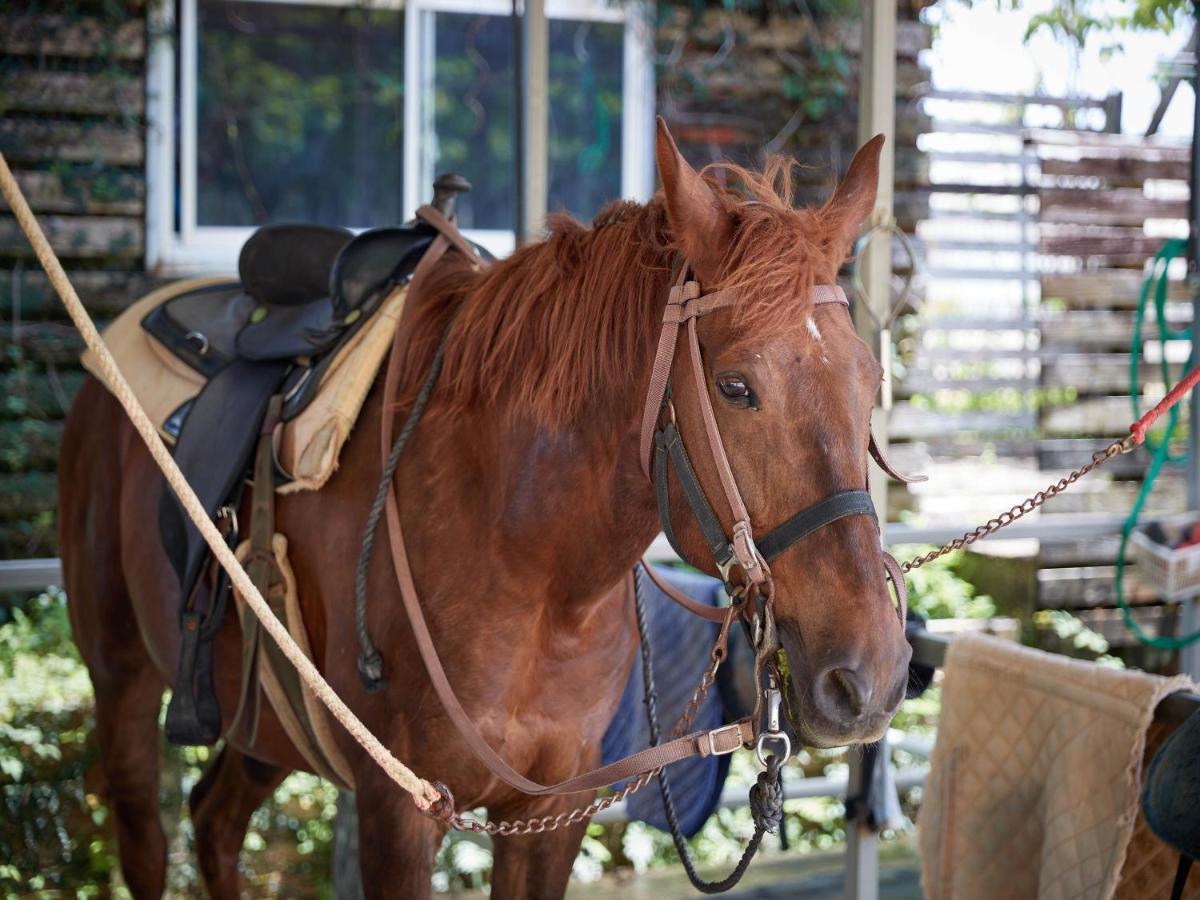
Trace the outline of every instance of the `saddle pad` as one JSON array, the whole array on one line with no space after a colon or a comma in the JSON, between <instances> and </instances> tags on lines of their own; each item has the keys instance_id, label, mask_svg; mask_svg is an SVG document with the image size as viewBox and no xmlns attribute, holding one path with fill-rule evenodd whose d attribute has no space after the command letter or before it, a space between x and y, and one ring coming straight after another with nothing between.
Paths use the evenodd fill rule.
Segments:
<instances>
[{"instance_id":1,"label":"saddle pad","mask_svg":"<svg viewBox=\"0 0 1200 900\"><path fill-rule=\"evenodd\" d=\"M1042 900L1112 899L1125 866L1139 806L1142 765L1147 730L1157 704L1167 694L1193 687L1187 677L1162 678L1135 671L1120 670L1042 652L981 635L959 635L947 652L939 730L918 824L924 889L930 900L1038 897Z\"/></svg>"},{"instance_id":2,"label":"saddle pad","mask_svg":"<svg viewBox=\"0 0 1200 900\"><path fill-rule=\"evenodd\" d=\"M711 646L718 633L718 625L693 616L673 602L643 574L642 585L651 644L661 737L666 740L709 664ZM682 831L689 837L697 833L717 807L729 766L730 756L690 759L668 767L667 774ZM643 697L643 675L640 655L636 655L618 710L605 735L602 747L602 764L608 764L647 747L650 739ZM626 800L628 816L664 830L668 827L656 779ZM660 574L673 585L700 602L716 606L721 595L720 583L711 577L663 568ZM725 720L719 692L715 686L704 700L694 722L693 730L718 728Z\"/></svg>"},{"instance_id":3,"label":"saddle pad","mask_svg":"<svg viewBox=\"0 0 1200 900\"><path fill-rule=\"evenodd\" d=\"M348 340L326 368L317 396L298 416L282 425L276 432L277 465L292 479L279 484L279 494L320 489L336 471L339 456L393 340L408 288L400 287L389 296L367 324ZM203 377L177 359L141 327L142 319L155 307L185 292L231 282L227 277L189 279L160 288L133 304L103 331L103 335L133 391L167 442L172 440L161 427L180 406L197 395L205 383ZM104 382L90 350L81 356L83 367Z\"/></svg>"}]
</instances>

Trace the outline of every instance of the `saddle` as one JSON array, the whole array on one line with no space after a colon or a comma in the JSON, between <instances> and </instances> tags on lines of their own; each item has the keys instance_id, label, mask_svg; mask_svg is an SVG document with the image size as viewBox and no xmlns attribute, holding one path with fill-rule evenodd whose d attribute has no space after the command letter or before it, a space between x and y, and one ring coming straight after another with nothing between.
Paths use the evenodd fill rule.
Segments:
<instances>
[{"instance_id":1,"label":"saddle","mask_svg":"<svg viewBox=\"0 0 1200 900\"><path fill-rule=\"evenodd\" d=\"M175 443L174 457L210 516L223 523L232 547L240 541L235 514L249 478L253 491L248 570L266 597L271 586L274 492L286 475L275 462L275 428L299 416L320 392L327 369L397 290L408 282L439 230L420 218L402 226L379 228L356 235L345 229L303 224L270 225L257 230L241 249L238 265L239 280L198 286L153 307L140 325L171 356L197 374L204 382L199 392L168 415L160 429ZM196 591L211 554L173 494L164 487L159 506L159 532L180 587L182 643L178 678L166 718L167 739L178 744L211 744L220 737L221 715L212 686L211 641L224 615L229 587L222 574L214 573L211 591ZM243 692L237 723L254 733L257 717L257 621L244 622ZM450 218L455 195L470 186L458 176L441 176L435 183L434 209Z\"/></svg>"},{"instance_id":2,"label":"saddle","mask_svg":"<svg viewBox=\"0 0 1200 900\"><path fill-rule=\"evenodd\" d=\"M1200 821L1197 817L1197 810L1200 806L1200 711L1193 714L1171 734L1153 759L1148 769L1142 801L1146 823L1158 838L1179 852L1180 858L1172 891L1172 900L1183 896L1190 871L1196 859L1200 858Z\"/></svg>"}]
</instances>

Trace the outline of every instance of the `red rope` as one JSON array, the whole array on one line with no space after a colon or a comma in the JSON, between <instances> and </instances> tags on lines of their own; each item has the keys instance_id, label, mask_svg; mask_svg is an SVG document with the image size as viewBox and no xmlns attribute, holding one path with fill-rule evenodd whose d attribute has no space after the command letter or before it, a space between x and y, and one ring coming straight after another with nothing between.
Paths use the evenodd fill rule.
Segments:
<instances>
[{"instance_id":1,"label":"red rope","mask_svg":"<svg viewBox=\"0 0 1200 900\"><path fill-rule=\"evenodd\" d=\"M1142 444L1148 431L1162 414L1168 411L1182 400L1200 381L1200 365L1197 365L1155 406L1130 427L1130 432L1136 445Z\"/></svg>"}]
</instances>

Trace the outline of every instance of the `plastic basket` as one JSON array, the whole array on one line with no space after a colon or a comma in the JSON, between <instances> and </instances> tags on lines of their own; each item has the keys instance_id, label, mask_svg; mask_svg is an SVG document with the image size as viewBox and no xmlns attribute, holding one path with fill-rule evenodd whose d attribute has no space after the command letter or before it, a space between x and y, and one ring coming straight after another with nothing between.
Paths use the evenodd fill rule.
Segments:
<instances>
[{"instance_id":1,"label":"plastic basket","mask_svg":"<svg viewBox=\"0 0 1200 900\"><path fill-rule=\"evenodd\" d=\"M1130 536L1131 558L1136 562L1138 581L1160 593L1164 599L1178 600L1200 595L1200 544L1178 549L1172 548L1187 536L1199 519L1192 514L1164 519L1153 524L1136 528Z\"/></svg>"}]
</instances>

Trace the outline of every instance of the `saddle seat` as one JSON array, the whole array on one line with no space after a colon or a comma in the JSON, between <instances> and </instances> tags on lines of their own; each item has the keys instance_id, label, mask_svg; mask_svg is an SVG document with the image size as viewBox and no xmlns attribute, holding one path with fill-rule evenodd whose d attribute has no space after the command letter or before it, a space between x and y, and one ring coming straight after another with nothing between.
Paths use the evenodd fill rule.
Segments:
<instances>
[{"instance_id":1,"label":"saddle seat","mask_svg":"<svg viewBox=\"0 0 1200 900\"><path fill-rule=\"evenodd\" d=\"M437 232L421 221L408 225L375 229L356 235L345 229L303 224L282 224L262 227L247 240L239 256L239 280L207 286L175 297L152 310L141 323L148 332L181 361L207 379L212 379L234 361L300 363L295 378L320 374L321 364L375 312L389 292L408 278ZM283 417L292 418L310 397L306 390L289 402Z\"/></svg>"}]
</instances>

